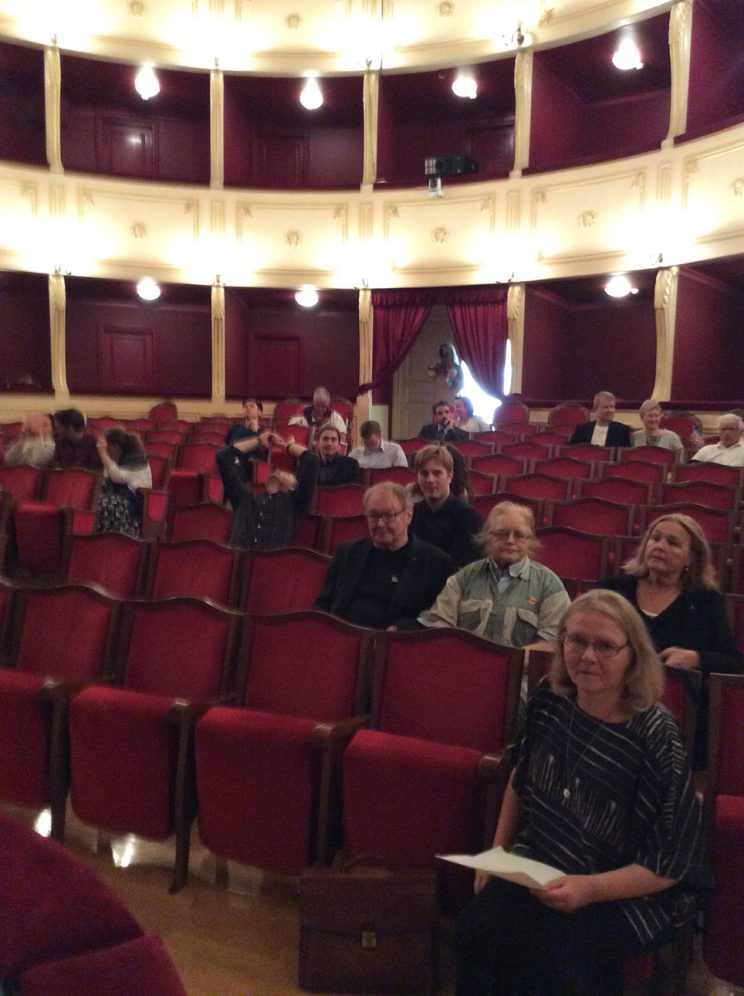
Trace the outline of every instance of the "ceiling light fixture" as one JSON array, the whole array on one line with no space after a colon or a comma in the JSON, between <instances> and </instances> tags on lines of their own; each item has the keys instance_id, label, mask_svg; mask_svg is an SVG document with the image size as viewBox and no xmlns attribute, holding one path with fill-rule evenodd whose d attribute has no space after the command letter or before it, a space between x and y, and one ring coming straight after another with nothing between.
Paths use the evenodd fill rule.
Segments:
<instances>
[{"instance_id":1,"label":"ceiling light fixture","mask_svg":"<svg viewBox=\"0 0 744 996\"><path fill-rule=\"evenodd\" d=\"M622 298L627 296L632 293L637 293L637 289L633 288L628 277L622 274L617 274L612 276L604 288L606 294L614 298Z\"/></svg>"},{"instance_id":2,"label":"ceiling light fixture","mask_svg":"<svg viewBox=\"0 0 744 996\"><path fill-rule=\"evenodd\" d=\"M305 308L310 308L314 307L318 304L319 298L317 291L312 285L304 285L295 293L295 299L298 304Z\"/></svg>"},{"instance_id":3,"label":"ceiling light fixture","mask_svg":"<svg viewBox=\"0 0 744 996\"><path fill-rule=\"evenodd\" d=\"M623 71L636 70L643 68L643 63L640 51L632 38L626 35L620 42L612 57L613 65L618 69Z\"/></svg>"},{"instance_id":4,"label":"ceiling light fixture","mask_svg":"<svg viewBox=\"0 0 744 996\"><path fill-rule=\"evenodd\" d=\"M452 83L452 90L455 95L461 98L474 99L477 97L477 82L472 73L465 71L459 71Z\"/></svg>"},{"instance_id":5,"label":"ceiling light fixture","mask_svg":"<svg viewBox=\"0 0 744 996\"><path fill-rule=\"evenodd\" d=\"M307 80L300 94L300 103L308 110L315 110L321 107L323 103L323 96L321 90L315 77L310 77Z\"/></svg>"},{"instance_id":6,"label":"ceiling light fixture","mask_svg":"<svg viewBox=\"0 0 744 996\"><path fill-rule=\"evenodd\" d=\"M148 100L158 95L160 91L160 83L154 71L153 64L148 62L143 65L135 77L135 89L143 100Z\"/></svg>"},{"instance_id":7,"label":"ceiling light fixture","mask_svg":"<svg viewBox=\"0 0 744 996\"><path fill-rule=\"evenodd\" d=\"M158 299L161 295L161 290L159 286L151 277L148 276L141 279L137 285L137 294L143 301L152 302Z\"/></svg>"}]
</instances>

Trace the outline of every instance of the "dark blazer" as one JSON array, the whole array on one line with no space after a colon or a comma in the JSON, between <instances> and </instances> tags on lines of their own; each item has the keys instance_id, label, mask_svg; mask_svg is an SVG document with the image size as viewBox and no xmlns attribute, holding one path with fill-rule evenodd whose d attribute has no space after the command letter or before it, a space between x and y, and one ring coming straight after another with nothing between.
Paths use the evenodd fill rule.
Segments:
<instances>
[{"instance_id":1,"label":"dark blazer","mask_svg":"<svg viewBox=\"0 0 744 996\"><path fill-rule=\"evenodd\" d=\"M631 430L629 426L619 422L611 421L608 428L606 447L628 447L632 445ZM576 426L568 444L591 443L592 436L596 423L595 419L587 422L581 423Z\"/></svg>"},{"instance_id":2,"label":"dark blazer","mask_svg":"<svg viewBox=\"0 0 744 996\"><path fill-rule=\"evenodd\" d=\"M400 628L415 628L417 615L432 605L443 588L448 577L454 570L453 560L440 550L414 537L410 536L411 545L405 569L390 604L387 625L396 625ZM329 568L323 591L315 603L315 608L344 618L372 548L372 540L367 538L339 546Z\"/></svg>"},{"instance_id":3,"label":"dark blazer","mask_svg":"<svg viewBox=\"0 0 744 996\"><path fill-rule=\"evenodd\" d=\"M463 441L469 439L469 434L465 431L455 426L445 430L437 423L432 422L424 425L419 432L419 438L432 442L442 443L447 442L455 443L459 441Z\"/></svg>"},{"instance_id":4,"label":"dark blazer","mask_svg":"<svg viewBox=\"0 0 744 996\"><path fill-rule=\"evenodd\" d=\"M352 483L356 484L361 483L361 476L359 464L356 459L336 453L326 465L320 460L318 474L318 484L323 486L330 485L339 485Z\"/></svg>"}]
</instances>

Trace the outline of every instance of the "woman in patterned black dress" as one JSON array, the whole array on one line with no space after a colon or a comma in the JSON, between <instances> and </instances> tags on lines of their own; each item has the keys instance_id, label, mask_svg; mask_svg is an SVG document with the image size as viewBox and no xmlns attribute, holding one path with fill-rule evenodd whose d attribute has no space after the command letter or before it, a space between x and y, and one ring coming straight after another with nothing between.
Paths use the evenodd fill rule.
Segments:
<instances>
[{"instance_id":1,"label":"woman in patterned black dress","mask_svg":"<svg viewBox=\"0 0 744 996\"><path fill-rule=\"evenodd\" d=\"M673 718L659 702L664 673L641 620L625 599L609 591L594 590L577 599L566 612L559 629L559 647L550 681L539 686L530 703L524 735L500 813L494 845L550 864L565 873L540 890L531 890L477 873L476 896L458 921L458 996L540 996L622 992L622 961L634 951L666 942L672 935L675 915L693 891L704 884L700 815L685 751Z\"/></svg>"},{"instance_id":2,"label":"woman in patterned black dress","mask_svg":"<svg viewBox=\"0 0 744 996\"><path fill-rule=\"evenodd\" d=\"M142 500L138 492L140 488L152 487L152 475L140 437L119 427L114 427L106 430L96 443L103 466L103 481L96 509L94 531L98 533L115 531L137 536L141 534L142 518Z\"/></svg>"}]
</instances>

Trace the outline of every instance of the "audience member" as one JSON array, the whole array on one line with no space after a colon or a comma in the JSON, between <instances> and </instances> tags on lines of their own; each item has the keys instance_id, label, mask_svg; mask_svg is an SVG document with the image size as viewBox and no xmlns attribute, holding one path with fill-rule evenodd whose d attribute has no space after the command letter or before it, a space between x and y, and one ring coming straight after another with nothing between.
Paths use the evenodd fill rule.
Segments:
<instances>
[{"instance_id":1,"label":"audience member","mask_svg":"<svg viewBox=\"0 0 744 996\"><path fill-rule=\"evenodd\" d=\"M354 623L379 629L414 628L416 618L422 610L433 602L453 568L452 560L440 550L408 534L413 511L407 490L397 483L386 481L369 488L364 497L364 509L371 537L339 546L330 565L323 591L315 604L316 609L327 611Z\"/></svg>"},{"instance_id":2,"label":"audience member","mask_svg":"<svg viewBox=\"0 0 744 996\"><path fill-rule=\"evenodd\" d=\"M728 413L720 417L718 425L720 439L717 443L702 446L691 458L696 462L710 462L735 467L744 467L744 443L741 438L744 427L744 423L740 417L734 413Z\"/></svg>"},{"instance_id":3,"label":"audience member","mask_svg":"<svg viewBox=\"0 0 744 996\"><path fill-rule=\"evenodd\" d=\"M234 442L244 439L257 439L260 432L260 416L263 410L262 404L253 398L245 398L242 405L243 415L242 422L232 425L226 434L225 445L230 447ZM243 480L250 480L252 476L251 467L254 458L251 453L240 454L240 461L241 473Z\"/></svg>"},{"instance_id":4,"label":"audience member","mask_svg":"<svg viewBox=\"0 0 744 996\"><path fill-rule=\"evenodd\" d=\"M100 471L102 466L96 439L86 428L85 418L79 410L72 408L54 413L54 428L56 439L54 462L62 466L78 466Z\"/></svg>"},{"instance_id":5,"label":"audience member","mask_svg":"<svg viewBox=\"0 0 744 996\"><path fill-rule=\"evenodd\" d=\"M528 507L507 501L498 503L490 512L480 537L486 552L486 557L469 564L448 579L444 588L431 608L418 616L418 622L425 627L458 627L488 638L502 645L547 650L555 650L559 623L570 602L562 582L551 570L531 558L538 546L533 513Z\"/></svg>"},{"instance_id":6,"label":"audience member","mask_svg":"<svg viewBox=\"0 0 744 996\"><path fill-rule=\"evenodd\" d=\"M616 407L615 395L608 391L599 391L594 398L594 419L577 425L569 441L570 444L587 443L600 446L617 447L631 446L631 432L629 426L613 420Z\"/></svg>"},{"instance_id":7,"label":"audience member","mask_svg":"<svg viewBox=\"0 0 744 996\"><path fill-rule=\"evenodd\" d=\"M318 386L314 391L312 404L304 409L302 415L291 417L288 424L309 427L311 431L309 443L313 446L319 430L324 426L328 424L335 426L338 430L342 442L346 441L347 424L341 415L330 408L330 394L324 386Z\"/></svg>"},{"instance_id":8,"label":"audience member","mask_svg":"<svg viewBox=\"0 0 744 996\"><path fill-rule=\"evenodd\" d=\"M408 467L408 461L402 448L396 442L390 442L382 440L382 430L378 422L369 420L362 423L360 430L363 445L352 450L350 456L358 462L359 466L365 469L384 469L392 467Z\"/></svg>"},{"instance_id":9,"label":"audience member","mask_svg":"<svg viewBox=\"0 0 744 996\"><path fill-rule=\"evenodd\" d=\"M491 429L491 425L482 418L474 414L474 407L470 399L464 396L459 396L454 399L451 407L453 411L455 423L459 428L470 434L481 432L486 432Z\"/></svg>"},{"instance_id":10,"label":"audience member","mask_svg":"<svg viewBox=\"0 0 744 996\"><path fill-rule=\"evenodd\" d=\"M658 658L638 617L623 599L611 592L593 590L583 595L569 607L559 627L558 648L550 681L539 684L529 703L523 736L514 753L515 765L501 805L493 846L554 866L559 874L542 888L532 889L478 872L475 881L476 897L462 913L457 926L458 996L618 994L623 993L622 967L629 954L670 941L679 911L707 883L701 809L676 723L660 702L664 682Z\"/></svg>"},{"instance_id":11,"label":"audience member","mask_svg":"<svg viewBox=\"0 0 744 996\"><path fill-rule=\"evenodd\" d=\"M97 442L98 453L103 466L103 483L100 490L95 515L94 532L119 532L134 536L140 536L142 525L142 499L138 489L152 487L152 473L139 435L128 432L120 427L107 428Z\"/></svg>"},{"instance_id":12,"label":"audience member","mask_svg":"<svg viewBox=\"0 0 744 996\"><path fill-rule=\"evenodd\" d=\"M482 529L483 521L477 509L451 494L451 484L453 477L453 459L448 447L432 444L416 452L414 463L418 486L424 498L414 506L411 530L413 535L441 549L451 557L458 568L478 558L480 551L474 537Z\"/></svg>"},{"instance_id":13,"label":"audience member","mask_svg":"<svg viewBox=\"0 0 744 996\"><path fill-rule=\"evenodd\" d=\"M464 440L468 438L468 433L456 426L450 405L447 401L439 401L434 404L432 409L434 420L424 425L419 432L419 437L428 441L441 442L455 442Z\"/></svg>"},{"instance_id":14,"label":"audience member","mask_svg":"<svg viewBox=\"0 0 744 996\"><path fill-rule=\"evenodd\" d=\"M337 485L353 483L359 483L361 476L359 464L354 458L342 455L339 451L340 447L340 434L335 425L327 424L319 430L316 440L319 459L318 484L323 485Z\"/></svg>"},{"instance_id":15,"label":"audience member","mask_svg":"<svg viewBox=\"0 0 744 996\"><path fill-rule=\"evenodd\" d=\"M634 431L632 435L632 447L647 446L654 446L679 452L683 450L683 444L678 434L670 430L660 428L660 424L663 413L659 403L653 399L648 399L641 404L639 411L639 415L644 426L642 430Z\"/></svg>"},{"instance_id":16,"label":"audience member","mask_svg":"<svg viewBox=\"0 0 744 996\"><path fill-rule=\"evenodd\" d=\"M226 496L235 511L229 540L231 545L249 549L273 549L291 545L298 525L310 508L317 480L318 457L295 442L293 438L283 439L279 434L265 431L259 437L242 439L218 451L216 459ZM259 448L268 450L272 443L283 447L287 453L298 458L296 476L284 471L274 471L269 475L263 493L257 493L249 486L245 486L241 478L239 454L254 451Z\"/></svg>"},{"instance_id":17,"label":"audience member","mask_svg":"<svg viewBox=\"0 0 744 996\"><path fill-rule=\"evenodd\" d=\"M11 446L5 454L5 465L10 466L17 466L22 465L40 468L45 467L53 461L56 452L51 417L40 412L31 412L26 414L21 435Z\"/></svg>"}]
</instances>

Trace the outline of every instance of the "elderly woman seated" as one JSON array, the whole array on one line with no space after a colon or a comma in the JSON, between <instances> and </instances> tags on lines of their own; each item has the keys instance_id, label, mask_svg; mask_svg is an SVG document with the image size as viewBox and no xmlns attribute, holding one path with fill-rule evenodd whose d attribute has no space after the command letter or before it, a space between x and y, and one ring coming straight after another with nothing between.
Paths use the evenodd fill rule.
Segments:
<instances>
[{"instance_id":1,"label":"elderly woman seated","mask_svg":"<svg viewBox=\"0 0 744 996\"><path fill-rule=\"evenodd\" d=\"M502 645L535 649L554 649L559 622L569 603L569 597L560 579L549 569L531 559L537 548L534 518L530 508L511 502L501 502L491 510L480 537L487 556L466 566L449 579L433 606L417 618L424 627L459 627L493 640Z\"/></svg>"},{"instance_id":2,"label":"elderly woman seated","mask_svg":"<svg viewBox=\"0 0 744 996\"><path fill-rule=\"evenodd\" d=\"M632 437L633 447L648 446L654 446L675 451L683 451L683 444L678 434L670 430L661 428L662 410L658 402L653 399L648 399L641 404L639 411L639 415L643 424L644 428L633 432Z\"/></svg>"},{"instance_id":3,"label":"elderly woman seated","mask_svg":"<svg viewBox=\"0 0 744 996\"><path fill-rule=\"evenodd\" d=\"M574 601L560 624L558 650L550 680L539 685L530 701L524 735L516 750L516 763L502 804L493 845L555 867L557 875L542 888L531 889L478 872L475 883L476 896L460 917L457 936L459 963L457 995L514 994L549 996L622 992L622 963L628 954L670 941L676 915L705 882L700 809L678 729L670 713L659 702L663 687L662 668L642 622L627 601L611 591L593 590Z\"/></svg>"}]
</instances>

